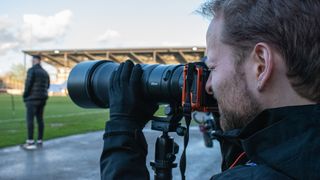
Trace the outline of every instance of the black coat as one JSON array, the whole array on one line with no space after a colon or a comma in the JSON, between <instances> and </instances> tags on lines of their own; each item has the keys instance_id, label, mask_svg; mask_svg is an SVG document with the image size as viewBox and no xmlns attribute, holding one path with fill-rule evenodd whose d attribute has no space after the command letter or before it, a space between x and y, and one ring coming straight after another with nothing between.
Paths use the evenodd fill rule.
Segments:
<instances>
[{"instance_id":1,"label":"black coat","mask_svg":"<svg viewBox=\"0 0 320 180\"><path fill-rule=\"evenodd\" d=\"M320 104L316 105L297 106L278 108L264 111L243 129L238 136L240 140L247 157L250 161L243 165L227 170L222 173L215 176L211 179L287 179L302 179L307 180L320 179Z\"/></svg>"},{"instance_id":2,"label":"black coat","mask_svg":"<svg viewBox=\"0 0 320 180\"><path fill-rule=\"evenodd\" d=\"M23 99L25 102L32 101L45 101L48 97L48 90L50 83L50 81L48 73L42 68L40 64L36 64L28 70L27 75L27 77L25 83L25 89L23 95Z\"/></svg>"},{"instance_id":3,"label":"black coat","mask_svg":"<svg viewBox=\"0 0 320 180\"><path fill-rule=\"evenodd\" d=\"M249 161L226 170L212 177L212 179L254 179L258 180L263 179L301 179L305 180L320 179L320 104L313 105L285 107L265 110L243 129L233 137L238 139L246 157ZM145 140L141 132L134 126L129 123L123 122L110 122L106 126L106 132L104 138L104 147L101 159L101 179L125 179L130 176L136 179L149 179L149 175L146 169L145 156L146 158ZM231 155L232 159L238 155Z\"/></svg>"}]
</instances>

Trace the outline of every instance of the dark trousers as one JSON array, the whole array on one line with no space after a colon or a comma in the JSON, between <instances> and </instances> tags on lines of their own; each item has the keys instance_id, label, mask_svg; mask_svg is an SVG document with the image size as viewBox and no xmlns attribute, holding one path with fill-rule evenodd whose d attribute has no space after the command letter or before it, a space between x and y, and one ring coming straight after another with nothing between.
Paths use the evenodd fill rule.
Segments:
<instances>
[{"instance_id":1,"label":"dark trousers","mask_svg":"<svg viewBox=\"0 0 320 180\"><path fill-rule=\"evenodd\" d=\"M34 127L34 118L35 116L37 121L38 127L38 140L42 140L43 139L44 127L43 114L46 101L29 101L25 103L27 111L26 112L26 118L28 134L28 139L31 140L33 139Z\"/></svg>"}]
</instances>

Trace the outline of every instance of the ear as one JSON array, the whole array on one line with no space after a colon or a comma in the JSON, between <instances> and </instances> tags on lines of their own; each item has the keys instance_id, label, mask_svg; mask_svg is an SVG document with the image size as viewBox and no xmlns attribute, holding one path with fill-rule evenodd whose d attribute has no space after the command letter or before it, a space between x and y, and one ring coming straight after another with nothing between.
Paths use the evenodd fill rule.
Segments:
<instances>
[{"instance_id":1,"label":"ear","mask_svg":"<svg viewBox=\"0 0 320 180\"><path fill-rule=\"evenodd\" d=\"M274 58L272 54L272 50L270 46L265 43L257 43L253 50L254 55L255 69L257 83L257 87L258 91L263 91L267 84L268 80L270 80L272 74L274 63Z\"/></svg>"}]
</instances>

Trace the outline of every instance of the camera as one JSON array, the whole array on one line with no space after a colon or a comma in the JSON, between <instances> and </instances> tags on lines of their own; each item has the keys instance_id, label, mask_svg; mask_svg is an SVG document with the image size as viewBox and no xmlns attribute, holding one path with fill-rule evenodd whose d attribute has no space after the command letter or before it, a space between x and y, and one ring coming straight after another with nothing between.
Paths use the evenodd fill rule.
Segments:
<instances>
[{"instance_id":1,"label":"camera","mask_svg":"<svg viewBox=\"0 0 320 180\"><path fill-rule=\"evenodd\" d=\"M182 176L184 176L185 166L185 151L189 136L189 127L191 119L191 112L194 111L218 112L217 102L213 97L206 93L205 88L210 72L207 67L202 61L193 63L173 65L151 64L142 64L142 77L140 82L143 92L143 96L148 100L162 104L169 104L165 111L166 117L153 117L151 127L154 130L162 131L162 135L157 138L155 146L155 161L150 163L155 172L155 179L172 179L172 169L178 165L174 162L176 153L178 152L178 145L174 142L173 138L169 136L168 132L175 132L179 135L184 137L184 149L180 161L180 168ZM109 101L108 92L111 81L112 75L120 65L112 61L104 60L88 61L77 64L70 73L67 84L69 95L74 103L81 107L88 108L109 108ZM181 126L180 120L185 116L186 127Z\"/></svg>"},{"instance_id":2,"label":"camera","mask_svg":"<svg viewBox=\"0 0 320 180\"><path fill-rule=\"evenodd\" d=\"M203 62L197 62L193 63L189 63L185 65L181 64L174 65L152 64L142 64L143 73L141 81L144 97L149 100L163 104L169 104L174 103L183 106L187 101L187 97L190 96L190 106L192 111L217 111L217 104L214 98L206 93L205 86L207 80L210 72ZM110 85L112 73L118 68L119 64L108 60L94 60L79 63L73 68L68 77L67 86L69 95L73 102L79 106L85 108L108 108L109 106L108 88ZM187 76L191 76L192 82L187 82Z\"/></svg>"}]
</instances>

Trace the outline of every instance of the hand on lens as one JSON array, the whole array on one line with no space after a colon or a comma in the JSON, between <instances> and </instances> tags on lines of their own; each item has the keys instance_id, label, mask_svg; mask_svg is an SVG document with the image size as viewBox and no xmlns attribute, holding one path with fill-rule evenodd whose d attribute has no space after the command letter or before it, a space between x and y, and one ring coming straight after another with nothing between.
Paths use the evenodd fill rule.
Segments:
<instances>
[{"instance_id":1,"label":"hand on lens","mask_svg":"<svg viewBox=\"0 0 320 180\"><path fill-rule=\"evenodd\" d=\"M111 81L112 82L109 88L110 114L110 120L122 120L133 121L137 123L142 129L147 122L151 119L153 115L158 108L157 103L145 100L143 96L143 90L141 84L141 79L143 71L140 64L134 65L132 61L128 60L125 62L120 64L117 70L113 73Z\"/></svg>"}]
</instances>

